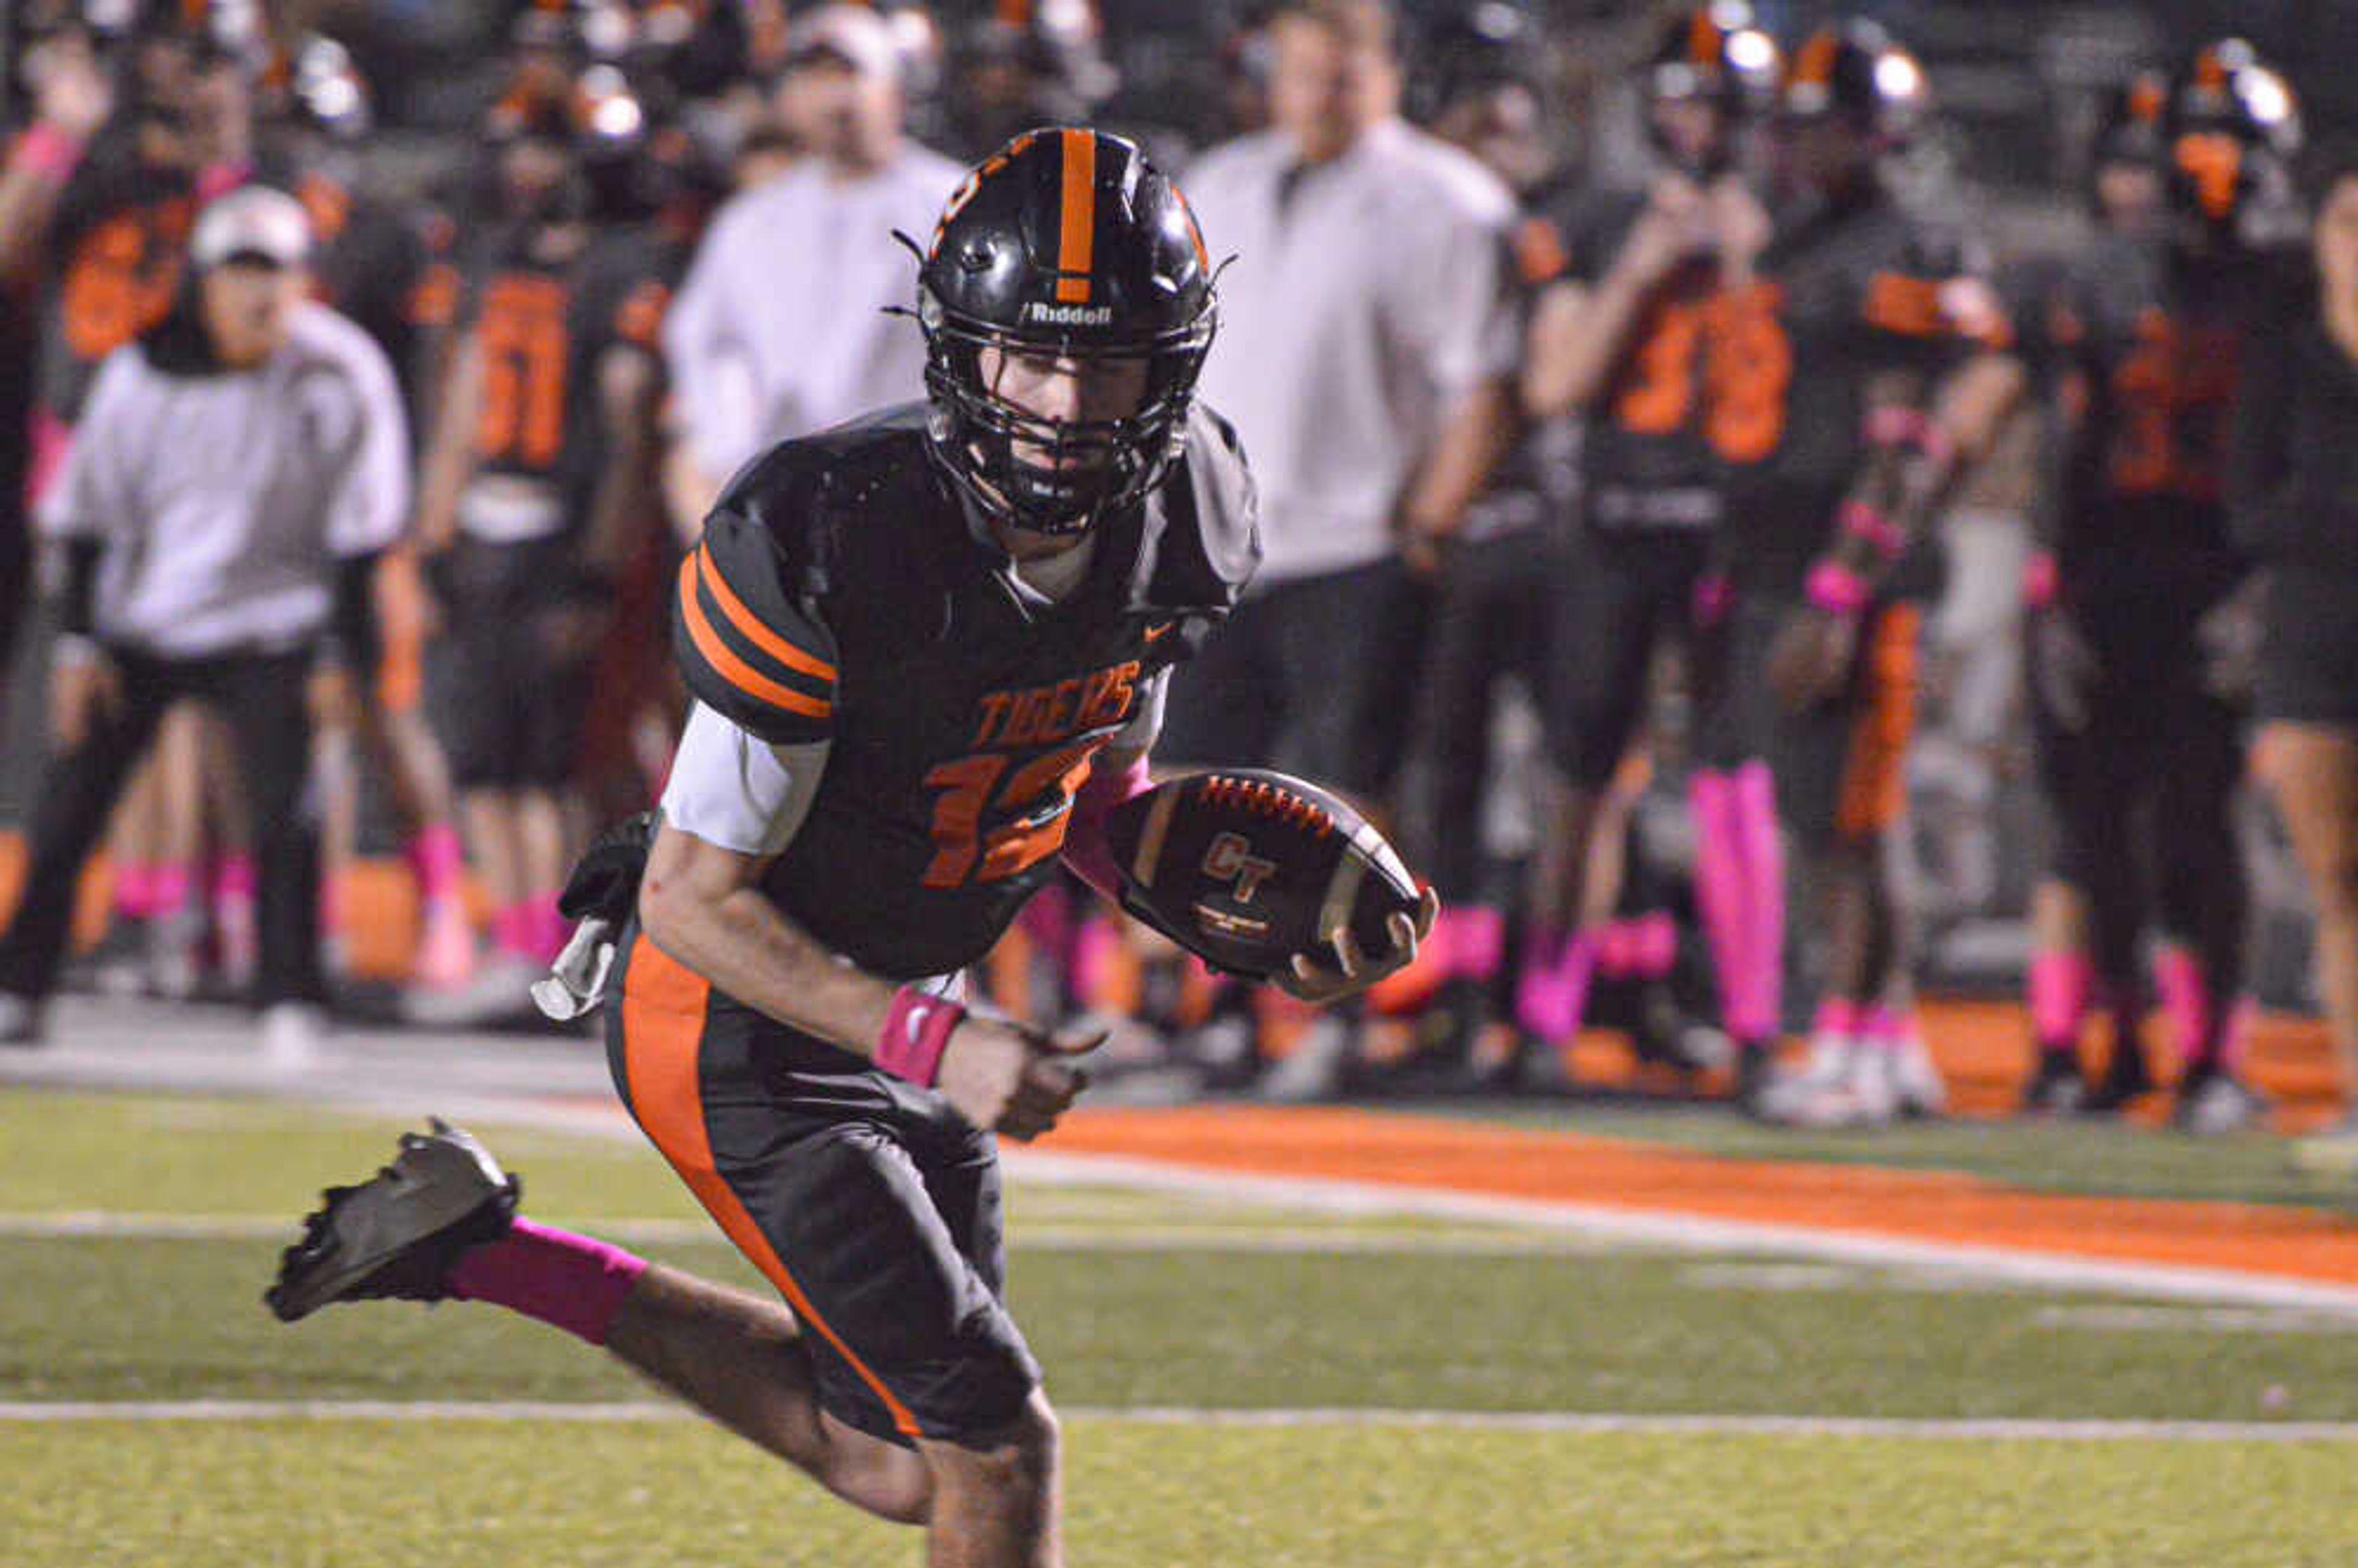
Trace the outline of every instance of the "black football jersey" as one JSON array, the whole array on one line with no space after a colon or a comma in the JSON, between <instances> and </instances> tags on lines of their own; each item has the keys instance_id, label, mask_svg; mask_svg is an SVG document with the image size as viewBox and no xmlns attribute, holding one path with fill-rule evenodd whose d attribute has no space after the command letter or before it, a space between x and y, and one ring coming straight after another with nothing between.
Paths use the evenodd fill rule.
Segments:
<instances>
[{"instance_id":1,"label":"black football jersey","mask_svg":"<svg viewBox=\"0 0 2358 1568\"><path fill-rule=\"evenodd\" d=\"M2124 548L2229 557L2234 552L2225 494L2240 365L2248 331L2275 280L2262 264L2190 269L2174 263L2166 244L2107 232L2060 270L2043 310L2022 313L2039 331L2031 354L2049 395L2058 401L2066 442L2062 495L2054 514L2055 547L2067 565L2093 551Z\"/></svg>"},{"instance_id":2,"label":"black football jersey","mask_svg":"<svg viewBox=\"0 0 2358 1568\"><path fill-rule=\"evenodd\" d=\"M197 206L193 183L184 171L143 163L124 134L105 132L73 175L60 199L48 250L56 261L41 312L38 400L44 410L70 426L77 420L101 362L114 351L160 322L172 308L180 281L185 250Z\"/></svg>"},{"instance_id":3,"label":"black football jersey","mask_svg":"<svg viewBox=\"0 0 2358 1568\"><path fill-rule=\"evenodd\" d=\"M1714 392L1734 386L1729 354L1743 345L1730 331L1715 260L1700 259L1680 265L1653 290L1588 418L1580 462L1588 525L1614 533L1637 529L1709 530L1721 518L1721 447L1738 456L1749 449ZM1650 200L1642 188L1585 194L1562 216L1569 276L1593 286L1608 273Z\"/></svg>"},{"instance_id":4,"label":"black football jersey","mask_svg":"<svg viewBox=\"0 0 2358 1568\"><path fill-rule=\"evenodd\" d=\"M828 760L808 816L766 876L764 890L815 937L869 970L901 980L955 970L980 958L1053 868L1091 756L1132 719L1147 681L1189 655L1232 607L1259 558L1252 490L1231 429L1199 405L1190 419L1184 456L1141 509L1102 524L1084 583L1053 607L1027 600L1009 579L1006 558L968 513L929 456L922 404L773 448L730 483L681 571L675 606L675 653L697 698L771 743L829 742Z\"/></svg>"},{"instance_id":5,"label":"black football jersey","mask_svg":"<svg viewBox=\"0 0 2358 1568\"><path fill-rule=\"evenodd\" d=\"M1714 392L1732 434L1723 551L1737 580L1781 592L1795 592L1831 536L1834 509L1857 473L1863 449L1861 430L1867 385L1882 371L1905 368L1936 377L1984 343L2004 343L2011 332L1958 222L1927 218L1877 189L1843 207L1812 207L1784 215L1750 288L1725 296L1730 343L1726 383Z\"/></svg>"},{"instance_id":6,"label":"black football jersey","mask_svg":"<svg viewBox=\"0 0 2358 1568\"><path fill-rule=\"evenodd\" d=\"M566 499L569 518L578 523L594 487L603 451L596 366L607 349L623 344L660 359L659 335L674 274L666 251L643 232L633 229L598 234L579 252L558 262L538 258L526 234L506 247L474 282L462 310L461 322L478 335L484 359L484 388L474 443L480 470L547 481Z\"/></svg>"}]
</instances>

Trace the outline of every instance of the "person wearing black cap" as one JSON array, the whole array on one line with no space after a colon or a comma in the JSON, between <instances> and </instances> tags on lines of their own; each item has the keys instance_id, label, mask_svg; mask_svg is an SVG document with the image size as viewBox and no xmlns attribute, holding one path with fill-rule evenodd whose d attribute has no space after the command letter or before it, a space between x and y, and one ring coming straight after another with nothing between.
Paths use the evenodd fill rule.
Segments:
<instances>
[{"instance_id":1,"label":"person wearing black cap","mask_svg":"<svg viewBox=\"0 0 2358 1568\"><path fill-rule=\"evenodd\" d=\"M615 989L607 1039L616 1087L639 1126L778 1295L765 1300L516 1216L517 1187L478 1141L444 1124L406 1137L389 1170L333 1190L285 1255L265 1302L290 1323L332 1303L384 1298L481 1301L537 1319L609 1352L866 1512L925 1530L930 1563L978 1568L1061 1568L1062 1439L1035 1359L1006 1303L998 1139L1047 1134L1086 1084L1077 1058L1102 1040L967 1011L957 986L1063 860L1102 889L1115 883L1106 815L1143 790L1169 674L1217 630L1258 559L1252 486L1230 428L1194 395L1217 319L1209 251L1182 196L1129 142L1076 126L1021 136L972 172L932 226L914 301L926 350L925 398L768 449L730 482L679 578L674 646L696 703L639 870L624 836L611 841L612 978L568 990L579 1003ZM1360 954L1347 932L1280 978L1306 1000L1336 1000L1410 960L1435 910L1396 915L1387 952Z\"/></svg>"},{"instance_id":2,"label":"person wearing black cap","mask_svg":"<svg viewBox=\"0 0 2358 1568\"><path fill-rule=\"evenodd\" d=\"M40 522L65 558L51 697L58 752L45 772L30 827L31 860L18 912L0 940L0 1039L37 1041L65 946L77 875L128 774L171 703L194 697L221 710L234 732L257 830L261 953L254 995L274 1054L297 1057L319 1033L326 995L317 954L315 830L301 800L311 734L307 704L315 653L330 627L363 658L374 643L369 568L402 529L408 501L409 448L397 393L384 356L358 327L308 300L310 230L300 205L284 192L249 186L209 204L191 233L188 278L166 319L103 364L67 466L41 508Z\"/></svg>"}]
</instances>

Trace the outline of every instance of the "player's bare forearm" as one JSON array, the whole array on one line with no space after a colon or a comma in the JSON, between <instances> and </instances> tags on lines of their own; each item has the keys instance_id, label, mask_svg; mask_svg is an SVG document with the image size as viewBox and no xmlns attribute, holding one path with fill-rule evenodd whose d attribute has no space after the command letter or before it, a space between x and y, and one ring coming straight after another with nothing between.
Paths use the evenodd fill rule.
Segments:
<instances>
[{"instance_id":1,"label":"player's bare forearm","mask_svg":"<svg viewBox=\"0 0 2358 1568\"><path fill-rule=\"evenodd\" d=\"M763 892L758 882L770 860L723 849L665 824L659 827L641 883L638 910L643 930L659 948L732 997L784 1024L818 1035L861 1055L872 1054L895 989L892 983L838 961Z\"/></svg>"},{"instance_id":2,"label":"player's bare forearm","mask_svg":"<svg viewBox=\"0 0 2358 1568\"><path fill-rule=\"evenodd\" d=\"M1413 538L1441 538L1455 533L1465 513L1520 430L1520 415L1512 386L1504 377L1482 382L1466 395L1446 419L1402 499L1400 515Z\"/></svg>"},{"instance_id":3,"label":"player's bare forearm","mask_svg":"<svg viewBox=\"0 0 2358 1568\"><path fill-rule=\"evenodd\" d=\"M1935 386L1911 373L1891 373L1871 384L1866 400L1868 424L1898 416L1888 429L1921 432L1870 440L1858 474L1849 492L1826 557L1866 580L1876 581L1922 536L1970 465L1986 453L2000 426L2023 397L2028 379L2018 359L1989 351L1962 364Z\"/></svg>"},{"instance_id":4,"label":"player's bare forearm","mask_svg":"<svg viewBox=\"0 0 2358 1568\"><path fill-rule=\"evenodd\" d=\"M658 384L653 357L632 347L609 348L598 364L606 456L593 496L585 532L584 555L590 566L609 579L618 575L630 554L636 531L660 504L655 478L654 405Z\"/></svg>"},{"instance_id":5,"label":"player's bare forearm","mask_svg":"<svg viewBox=\"0 0 2358 1568\"><path fill-rule=\"evenodd\" d=\"M1592 290L1574 284L1555 284L1540 298L1528 336L1528 350L1520 389L1524 413L1536 419L1554 418L1592 406L1624 352L1651 285L1627 269L1616 268Z\"/></svg>"},{"instance_id":6,"label":"player's bare forearm","mask_svg":"<svg viewBox=\"0 0 2358 1568\"><path fill-rule=\"evenodd\" d=\"M421 476L416 530L422 548L429 554L448 548L456 535L459 498L476 470L475 433L481 418L484 379L484 364L480 341L471 332L456 348L443 390L442 410Z\"/></svg>"}]
</instances>

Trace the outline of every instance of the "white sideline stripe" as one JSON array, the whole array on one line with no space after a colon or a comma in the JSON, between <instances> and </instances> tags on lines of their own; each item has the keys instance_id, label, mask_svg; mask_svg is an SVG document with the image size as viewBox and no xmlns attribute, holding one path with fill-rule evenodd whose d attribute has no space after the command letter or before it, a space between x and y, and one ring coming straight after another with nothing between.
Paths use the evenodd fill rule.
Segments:
<instances>
[{"instance_id":1,"label":"white sideline stripe","mask_svg":"<svg viewBox=\"0 0 2358 1568\"><path fill-rule=\"evenodd\" d=\"M1966 1439L2006 1441L2123 1441L2358 1442L2358 1422L2247 1422L2191 1420L1946 1419L1590 1412L1533 1412L1350 1408L1238 1409L1152 1407L1072 1407L1061 1412L1069 1419L1184 1426L1416 1428L1585 1433L1724 1434L1809 1437ZM660 1402L280 1400L197 1400L178 1401L0 1401L0 1422L204 1422L302 1420L660 1422L698 1419L684 1406Z\"/></svg>"},{"instance_id":2,"label":"white sideline stripe","mask_svg":"<svg viewBox=\"0 0 2358 1568\"><path fill-rule=\"evenodd\" d=\"M1520 1198L1321 1177L1276 1177L1130 1156L1065 1153L1029 1148L1002 1148L1007 1173L1015 1180L1049 1184L1115 1184L1160 1192L1357 1214L1415 1214L1470 1222L1515 1224L1632 1245L1709 1253L1749 1252L1894 1267L1967 1271L1979 1278L2050 1290L2094 1291L2158 1298L2298 1308L2358 1317L2358 1287L2234 1270L2104 1259L1985 1243L1939 1241L1809 1225L1722 1218L1683 1212Z\"/></svg>"}]
</instances>

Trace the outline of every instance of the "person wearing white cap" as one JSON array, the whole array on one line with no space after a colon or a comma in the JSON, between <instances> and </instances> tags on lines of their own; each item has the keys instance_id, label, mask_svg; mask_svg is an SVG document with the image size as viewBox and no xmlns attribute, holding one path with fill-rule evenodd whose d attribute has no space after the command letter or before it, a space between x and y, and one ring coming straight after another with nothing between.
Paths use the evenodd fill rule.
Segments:
<instances>
[{"instance_id":1,"label":"person wearing white cap","mask_svg":"<svg viewBox=\"0 0 2358 1568\"><path fill-rule=\"evenodd\" d=\"M664 340L678 426L669 477L675 514L691 532L732 471L771 443L827 428L872 406L909 400L921 393L925 348L914 322L884 313L905 300L908 257L892 237L895 230L923 237L964 170L903 135L899 56L889 22L863 5L823 5L795 22L773 109L802 155L782 176L736 197L719 211L667 314Z\"/></svg>"},{"instance_id":2,"label":"person wearing white cap","mask_svg":"<svg viewBox=\"0 0 2358 1568\"><path fill-rule=\"evenodd\" d=\"M30 828L31 860L17 913L0 941L0 1041L33 1043L63 954L78 873L126 778L170 704L189 697L218 708L233 730L256 827L261 951L254 994L274 1054L295 1054L319 1032L325 991L317 952L316 831L302 798L311 735L307 700L316 656L331 630L357 661L373 654L371 567L401 531L409 503L409 439L393 373L382 351L359 327L308 299L309 224L299 203L283 192L251 185L214 200L200 215L190 236L189 275L168 316L103 364L61 477L42 503L38 522L62 562L51 711L57 749L45 772Z\"/></svg>"}]
</instances>

